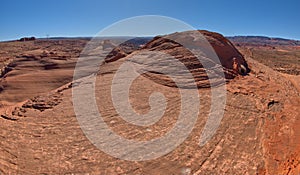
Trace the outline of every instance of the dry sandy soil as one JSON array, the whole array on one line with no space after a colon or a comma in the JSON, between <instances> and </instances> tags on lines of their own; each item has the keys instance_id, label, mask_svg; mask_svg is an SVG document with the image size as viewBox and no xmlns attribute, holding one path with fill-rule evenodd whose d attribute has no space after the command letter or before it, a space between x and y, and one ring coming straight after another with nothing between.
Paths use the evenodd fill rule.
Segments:
<instances>
[{"instance_id":1,"label":"dry sandy soil","mask_svg":"<svg viewBox=\"0 0 300 175\"><path fill-rule=\"evenodd\" d=\"M234 75L226 82L227 98L224 116L216 133L208 143L200 147L198 143L201 132L206 122L210 107L211 89L217 87L203 88L199 86L198 92L201 98L200 111L195 125L189 137L173 151L157 159L145 161L128 161L112 157L100 150L88 140L81 129L74 112L72 97L72 83L74 67L78 57L87 41L83 40L62 40L14 42L0 42L1 77L0 84L0 174L273 174L300 174L300 89L299 74L293 72L299 72L299 48L281 48L274 51L259 47L255 48L238 47L239 52L223 37L213 33L207 33L220 58L227 59L223 65L227 71L234 71L231 63L232 56L240 56L238 64L248 64L251 71L246 76ZM137 140L147 140L160 137L169 131L176 122L180 105L179 89L171 85L165 78L152 74L140 76L134 81L130 90L130 103L138 113L147 113L150 109L148 101L149 96L153 91L158 91L164 94L168 103L163 117L156 124L146 127L129 124L124 121L116 111L113 105L110 91L111 82L120 65L129 58L138 52L126 53L116 59L101 66L96 78L96 96L97 106L104 120L111 129L125 138ZM162 49L168 53L174 53L188 65L185 55L181 56L184 52L180 47L159 39L141 48L148 50ZM287 61L283 58L277 62L277 53L283 50L294 56ZM193 70L196 76L198 71L204 71L199 63L194 63L198 66ZM289 71L280 71L276 68L278 64ZM196 79L202 86L204 79ZM228 46L226 53L221 46ZM77 86L85 83L79 80ZM265 63L271 60L272 66Z\"/></svg>"}]
</instances>

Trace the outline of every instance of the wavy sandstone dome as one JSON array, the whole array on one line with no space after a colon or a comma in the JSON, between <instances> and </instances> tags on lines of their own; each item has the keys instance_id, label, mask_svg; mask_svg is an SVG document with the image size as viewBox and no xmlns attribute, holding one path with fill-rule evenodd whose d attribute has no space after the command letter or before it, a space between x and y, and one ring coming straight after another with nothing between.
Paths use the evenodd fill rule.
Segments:
<instances>
[{"instance_id":1,"label":"wavy sandstone dome","mask_svg":"<svg viewBox=\"0 0 300 175\"><path fill-rule=\"evenodd\" d=\"M219 34L205 31L200 31L209 41L219 57L228 79L235 77L226 83L227 100L222 121L216 133L206 145L199 147L199 138L210 111L211 89L216 87L196 89L200 96L200 101L198 119L190 135L184 142L171 152L154 160L146 161L127 161L113 157L100 150L91 143L81 129L74 111L74 103L72 99L72 91L80 86L90 86L84 81L79 79L75 85L72 81L73 71L80 52L87 42L78 40L10 42L1 43L0 58L7 59L6 68L1 77L0 88L0 174L154 174L178 174L182 175L193 174L295 174L300 174L300 118L300 94L299 76L287 76L272 69L256 61L251 53L242 55L226 38ZM100 71L96 75L95 91L97 106L106 124L115 132L125 138L144 141L161 137L173 127L177 120L181 104L179 91L167 77L154 72L146 73L133 82L130 92L130 96L127 100L138 113L144 114L149 111L149 97L152 92L160 91L165 97L168 103L163 117L156 123L148 127L139 127L124 121L114 107L111 95L111 87L113 78L121 65L127 61L134 64L138 71L151 68L152 62L159 71L171 62L168 58L163 65L153 59L158 57L150 57L145 54L154 51L166 56L172 55L185 64L191 71L196 80L198 87L208 87L205 71L201 63L197 62L191 53L178 44L160 37L156 37L141 48L137 49L135 45L126 44L115 49L104 64L100 66ZM183 32L175 34L181 39L193 39L184 37L187 33ZM247 65L252 69L247 76L238 76L246 73ZM171 69L166 69L173 75L183 79ZM221 65L208 61L212 67ZM107 47L116 46L106 42ZM111 144L119 144L112 139ZM188 102L184 105L195 105ZM139 58L145 58L142 62ZM195 89L184 89L190 91Z\"/></svg>"},{"instance_id":2,"label":"wavy sandstone dome","mask_svg":"<svg viewBox=\"0 0 300 175\"><path fill-rule=\"evenodd\" d=\"M145 72L143 75L148 78L158 83L171 87L175 87L178 85L182 87L190 88L193 80L195 82L198 88L209 87L223 83L225 79L221 78L231 79L237 76L238 74L245 75L250 71L246 62L243 56L234 46L230 41L220 34L203 30L197 31L190 31L175 33L163 36L157 36L147 43L140 49L129 54L129 55L119 47L111 52L107 61L108 62L115 61L123 57L128 61L135 63L139 68ZM181 62L194 77L186 77L185 68L175 64L175 60ZM174 75L179 82L176 86L175 82L167 75ZM210 77L208 77L207 71L212 71Z\"/></svg>"}]
</instances>

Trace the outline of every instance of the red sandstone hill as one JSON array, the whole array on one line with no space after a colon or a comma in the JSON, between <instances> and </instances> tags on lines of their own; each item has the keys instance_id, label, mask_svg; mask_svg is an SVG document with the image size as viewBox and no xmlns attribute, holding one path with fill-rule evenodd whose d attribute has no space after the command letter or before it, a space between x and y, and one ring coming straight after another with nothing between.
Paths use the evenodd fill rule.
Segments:
<instances>
[{"instance_id":1,"label":"red sandstone hill","mask_svg":"<svg viewBox=\"0 0 300 175\"><path fill-rule=\"evenodd\" d=\"M211 60L208 65L221 67L230 79L226 84L227 97L223 119L216 133L206 145L199 147L199 138L210 112L211 91L219 86L207 86L204 67L193 55L180 44L167 38L174 37L181 43L187 42L194 38L187 38L186 32L157 37L142 46L115 59L100 65L100 69L95 76L95 99L97 103L97 107L105 123L114 131L123 137L135 140L149 140L161 137L170 131L178 119L181 104L179 89L165 76L156 72L146 73L134 80L130 89L128 100L137 113L144 114L150 111L149 96L154 92L159 91L166 97L167 105L163 117L155 124L148 126L137 126L126 122L116 110L112 101L111 88L113 79L122 64L127 62L134 63L137 67L150 69L152 62L159 71L164 66L173 75L181 78L181 74L176 74L179 70L169 69L170 59L165 59L158 57L170 55L184 64L192 73L198 86L197 92L200 96L200 112L194 128L186 140L171 152L154 160L142 161L128 161L112 157L100 150L91 143L81 129L75 114L72 98L72 89L91 85L82 79L77 80L75 84L71 82L74 68L80 52L88 41L82 40L10 42L1 44L0 56L2 65L7 68L2 75L0 83L0 139L0 174L300 174L300 168L300 126L300 113L299 106L300 102L299 77L281 73L255 60L255 57L242 48L239 52L226 38L219 34L206 31L200 31L212 46L221 60L221 66ZM157 53L150 58L148 52ZM121 80L126 82L129 78L125 76ZM194 104L187 102L187 106L194 107ZM160 59L166 63L157 62L155 58ZM237 75L249 72L247 76ZM196 89L184 89L191 92ZM243 71L242 64L247 70ZM199 40L199 47L203 46ZM248 72L247 66L252 70ZM116 46L110 43L110 47Z\"/></svg>"},{"instance_id":2,"label":"red sandstone hill","mask_svg":"<svg viewBox=\"0 0 300 175\"><path fill-rule=\"evenodd\" d=\"M135 63L144 68L148 67L148 68L160 70L165 69L164 65L170 65L174 63L174 59L182 62L192 74L199 88L204 87L211 87L206 70L210 69L214 71L218 76L212 78L215 84L219 84L223 73L227 79L231 79L238 75L245 75L250 71L246 62L243 56L233 45L230 41L220 34L201 30L199 31L190 31L172 34L164 36L157 36L146 44L141 48L133 53L119 47L113 50L106 59L106 63L120 59L126 56L130 61ZM176 86L174 82L167 77L158 72L148 70L148 73L142 74L156 82L172 87ZM202 55L197 57L187 46L193 44L194 47L200 48L197 52ZM213 70L217 66L222 66L221 72L217 72L218 70ZM182 79L186 79L186 77L180 77L186 74L180 74L177 78ZM188 80L182 83L187 87L189 87ZM170 74L176 74L176 72L167 72ZM191 42L197 39L195 43ZM206 66L202 66L204 62ZM181 45L185 43L185 46Z\"/></svg>"}]
</instances>

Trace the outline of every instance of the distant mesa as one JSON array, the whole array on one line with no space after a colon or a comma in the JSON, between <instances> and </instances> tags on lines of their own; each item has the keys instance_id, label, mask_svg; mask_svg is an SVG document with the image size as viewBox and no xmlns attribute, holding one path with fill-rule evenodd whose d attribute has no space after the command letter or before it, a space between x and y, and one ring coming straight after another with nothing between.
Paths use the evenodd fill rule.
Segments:
<instances>
[{"instance_id":1,"label":"distant mesa","mask_svg":"<svg viewBox=\"0 0 300 175\"><path fill-rule=\"evenodd\" d=\"M22 37L24 38L20 38L19 41L33 41L37 39L34 37Z\"/></svg>"},{"instance_id":2,"label":"distant mesa","mask_svg":"<svg viewBox=\"0 0 300 175\"><path fill-rule=\"evenodd\" d=\"M300 41L296 40L287 39L279 38L273 38L262 36L235 36L231 37L227 37L230 41L234 43L238 46L300 46Z\"/></svg>"}]
</instances>

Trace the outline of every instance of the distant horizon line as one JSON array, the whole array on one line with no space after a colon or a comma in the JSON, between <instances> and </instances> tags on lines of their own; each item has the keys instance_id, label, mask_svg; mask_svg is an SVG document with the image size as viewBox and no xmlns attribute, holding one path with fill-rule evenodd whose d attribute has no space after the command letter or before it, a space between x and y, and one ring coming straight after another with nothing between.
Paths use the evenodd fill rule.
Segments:
<instances>
[{"instance_id":1,"label":"distant horizon line","mask_svg":"<svg viewBox=\"0 0 300 175\"><path fill-rule=\"evenodd\" d=\"M21 39L22 38L27 38L34 37L37 39L42 39L40 40L49 39L84 39L101 38L152 38L161 35L154 35L136 36L125 36L119 35L121 36L113 35L111 36L73 36L60 36L44 37L26 36L18 38L19 39L15 39L1 40L0 38L0 42L6 42L17 41ZM240 37L257 37L273 39L282 39L286 40L299 41L300 43L300 39L291 38L285 37L269 36L265 35L222 35L227 38Z\"/></svg>"}]
</instances>

